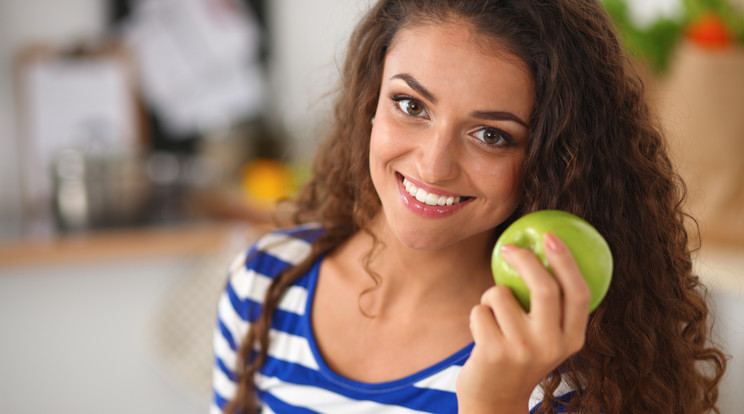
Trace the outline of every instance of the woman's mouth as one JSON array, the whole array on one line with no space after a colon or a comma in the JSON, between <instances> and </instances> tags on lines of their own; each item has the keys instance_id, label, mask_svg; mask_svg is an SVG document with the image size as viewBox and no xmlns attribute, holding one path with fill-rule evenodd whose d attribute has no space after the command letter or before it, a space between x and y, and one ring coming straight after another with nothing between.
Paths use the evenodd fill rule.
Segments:
<instances>
[{"instance_id":1,"label":"woman's mouth","mask_svg":"<svg viewBox=\"0 0 744 414\"><path fill-rule=\"evenodd\" d=\"M432 193L430 193L423 189L418 187L404 177L403 180L404 189L419 202L432 206L451 206L455 204L459 204L465 198L460 196L455 196L439 195Z\"/></svg>"},{"instance_id":2,"label":"woman's mouth","mask_svg":"<svg viewBox=\"0 0 744 414\"><path fill-rule=\"evenodd\" d=\"M473 197L458 195L441 191L437 191L431 188L424 189L407 178L398 173L399 190L402 202L411 211L420 216L430 218L440 218L449 216L457 212L475 198Z\"/></svg>"}]
</instances>

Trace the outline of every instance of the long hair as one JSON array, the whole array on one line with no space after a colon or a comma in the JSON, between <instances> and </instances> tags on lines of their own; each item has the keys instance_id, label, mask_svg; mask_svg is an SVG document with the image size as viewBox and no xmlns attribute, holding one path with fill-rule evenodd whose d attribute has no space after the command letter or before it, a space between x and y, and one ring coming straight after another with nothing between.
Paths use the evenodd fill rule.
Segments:
<instances>
[{"instance_id":1,"label":"long hair","mask_svg":"<svg viewBox=\"0 0 744 414\"><path fill-rule=\"evenodd\" d=\"M663 135L645 100L643 83L626 57L612 25L602 6L596 0L485 0L481 1L441 0L380 0L366 15L353 32L343 68L332 131L317 152L312 178L303 188L296 201L295 224L314 220L327 230L314 245L311 256L273 281L266 297L262 314L242 342L238 391L227 412L254 412L256 405L253 377L266 360L270 322L283 293L323 254L335 248L358 231L366 231L381 205L372 183L368 163L371 120L376 108L385 56L397 32L404 26L454 21L469 25L476 32L497 39L528 65L534 80L535 94L522 180L522 200L511 220L521 214L542 209L558 209L571 212L589 221L604 235L614 254L613 282L605 299L590 317L585 346L543 381L544 401L539 412L549 412L556 402L553 393L563 380L578 392L569 405L569 412L639 413L698 413L717 410L718 387L726 366L726 356L711 343L707 290L693 273L686 223L690 218L683 210L685 187L668 157Z\"/></svg>"}]
</instances>

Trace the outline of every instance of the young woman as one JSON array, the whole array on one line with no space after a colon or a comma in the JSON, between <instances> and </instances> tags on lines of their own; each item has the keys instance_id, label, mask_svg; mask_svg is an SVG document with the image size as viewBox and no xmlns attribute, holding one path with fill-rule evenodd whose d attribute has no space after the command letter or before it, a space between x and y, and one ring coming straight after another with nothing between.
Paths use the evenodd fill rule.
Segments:
<instances>
[{"instance_id":1,"label":"young woman","mask_svg":"<svg viewBox=\"0 0 744 414\"><path fill-rule=\"evenodd\" d=\"M682 202L684 189L666 154L664 142L643 98L642 83L627 63L608 17L596 0L513 1L380 0L361 21L351 40L335 113L335 128L318 151L313 177L299 195L291 227L269 234L234 262L220 306L215 343L214 412L283 413L518 413L522 412L697 413L716 410L717 388L726 365L723 353L710 344L705 290L692 270ZM550 234L544 243L556 277L550 275L531 252L508 245L503 253L530 286L533 307L525 314L507 288L494 286L488 261L497 236L518 216L541 209L561 209L585 218L605 236L614 255L614 274L609 293L597 310L588 316L588 288L562 241Z\"/></svg>"}]
</instances>

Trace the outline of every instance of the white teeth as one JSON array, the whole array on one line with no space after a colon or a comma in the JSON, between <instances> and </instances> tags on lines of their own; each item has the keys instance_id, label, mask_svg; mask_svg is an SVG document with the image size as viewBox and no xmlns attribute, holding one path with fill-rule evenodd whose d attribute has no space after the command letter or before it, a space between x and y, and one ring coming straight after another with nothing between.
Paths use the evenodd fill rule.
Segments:
<instances>
[{"instance_id":1,"label":"white teeth","mask_svg":"<svg viewBox=\"0 0 744 414\"><path fill-rule=\"evenodd\" d=\"M423 189L418 189L415 195L415 198L419 201L423 203L425 203L428 195Z\"/></svg>"},{"instance_id":2,"label":"white teeth","mask_svg":"<svg viewBox=\"0 0 744 414\"><path fill-rule=\"evenodd\" d=\"M463 199L460 197L438 195L426 192L424 189L418 188L404 177L403 182L404 187L408 193L422 203L433 206L437 205L442 206L446 205L449 206L460 203Z\"/></svg>"}]
</instances>

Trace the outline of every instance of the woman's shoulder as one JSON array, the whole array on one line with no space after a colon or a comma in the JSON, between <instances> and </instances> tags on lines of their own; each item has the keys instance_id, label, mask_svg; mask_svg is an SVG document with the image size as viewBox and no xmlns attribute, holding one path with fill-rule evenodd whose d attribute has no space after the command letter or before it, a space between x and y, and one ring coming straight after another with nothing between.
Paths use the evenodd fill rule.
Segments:
<instances>
[{"instance_id":1,"label":"woman's shoulder","mask_svg":"<svg viewBox=\"0 0 744 414\"><path fill-rule=\"evenodd\" d=\"M248 249L237 256L230 267L230 274L245 272L254 272L269 278L274 278L285 269L299 263L311 254L312 244L318 237L324 233L324 229L319 224L309 223L292 227L275 230L262 236Z\"/></svg>"},{"instance_id":2,"label":"woman's shoulder","mask_svg":"<svg viewBox=\"0 0 744 414\"><path fill-rule=\"evenodd\" d=\"M282 261L288 265L296 265L307 257L311 252L312 248L312 244L318 237L324 233L324 229L317 224L311 223L273 231L261 237L249 250L246 257L246 263L261 258L265 259L269 258Z\"/></svg>"},{"instance_id":3,"label":"woman's shoulder","mask_svg":"<svg viewBox=\"0 0 744 414\"><path fill-rule=\"evenodd\" d=\"M258 307L262 303L271 281L288 268L299 263L312 253L312 244L324 231L320 226L313 224L299 226L272 231L259 238L251 247L237 255L230 265L224 293L224 300L226 305L225 309L232 308L235 314L247 321L252 322L258 314Z\"/></svg>"},{"instance_id":4,"label":"woman's shoulder","mask_svg":"<svg viewBox=\"0 0 744 414\"><path fill-rule=\"evenodd\" d=\"M324 229L317 223L308 223L292 227L275 230L260 237L251 250L264 252L276 255L278 257L285 257L289 261L293 261L293 254L301 254L306 252L317 238L324 233Z\"/></svg>"}]
</instances>

